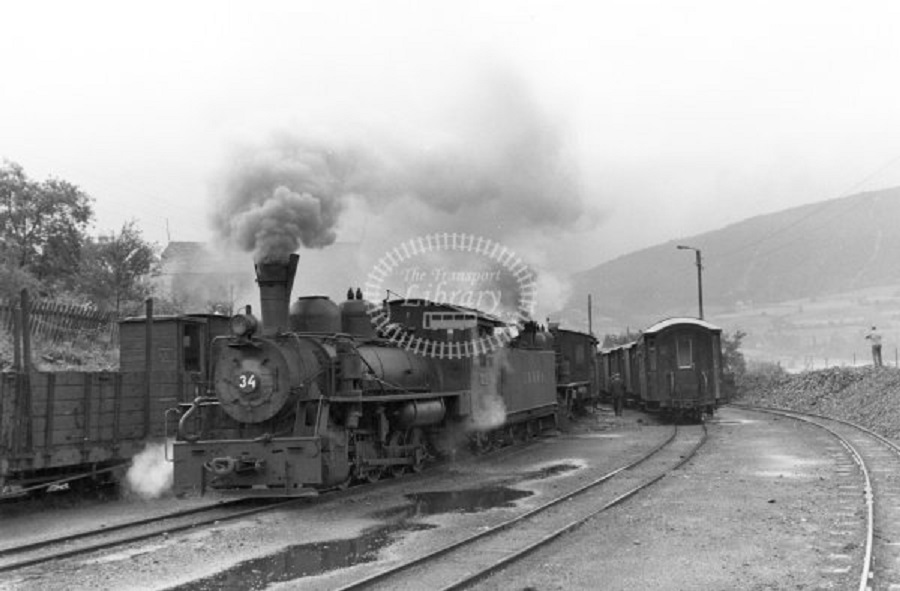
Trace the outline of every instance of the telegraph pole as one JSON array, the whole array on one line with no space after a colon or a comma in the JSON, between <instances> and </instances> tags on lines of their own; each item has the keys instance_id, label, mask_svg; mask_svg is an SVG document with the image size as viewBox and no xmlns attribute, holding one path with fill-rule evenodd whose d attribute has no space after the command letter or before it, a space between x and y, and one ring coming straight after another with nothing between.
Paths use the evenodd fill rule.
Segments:
<instances>
[{"instance_id":1,"label":"telegraph pole","mask_svg":"<svg viewBox=\"0 0 900 591\"><path fill-rule=\"evenodd\" d=\"M691 250L695 251L696 264L697 270L698 297L699 305L699 318L704 320L703 303L702 276L702 257L701 250L694 247L682 245L679 245L675 248L683 250Z\"/></svg>"}]
</instances>

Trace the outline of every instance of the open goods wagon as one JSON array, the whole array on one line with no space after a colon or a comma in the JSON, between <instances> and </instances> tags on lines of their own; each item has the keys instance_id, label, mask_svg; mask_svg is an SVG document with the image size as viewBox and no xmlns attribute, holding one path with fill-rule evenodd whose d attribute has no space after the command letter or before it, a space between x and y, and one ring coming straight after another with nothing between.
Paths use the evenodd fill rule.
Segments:
<instances>
[{"instance_id":1,"label":"open goods wagon","mask_svg":"<svg viewBox=\"0 0 900 591\"><path fill-rule=\"evenodd\" d=\"M145 317L125 320L120 323L120 370L114 371L81 372L77 371L47 372L26 369L0 374L0 496L67 481L80 482L86 477L109 478L115 468L126 463L151 440L161 441L165 436L166 409L191 402L201 388L208 346L213 337L228 330L228 317L210 315L153 317L149 306L150 320Z\"/></svg>"}]
</instances>

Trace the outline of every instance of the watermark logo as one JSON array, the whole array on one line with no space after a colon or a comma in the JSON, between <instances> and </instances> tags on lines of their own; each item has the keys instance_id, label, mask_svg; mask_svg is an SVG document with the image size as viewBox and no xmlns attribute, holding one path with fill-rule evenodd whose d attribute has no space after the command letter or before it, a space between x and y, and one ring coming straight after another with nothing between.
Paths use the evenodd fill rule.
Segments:
<instances>
[{"instance_id":1,"label":"watermark logo","mask_svg":"<svg viewBox=\"0 0 900 591\"><path fill-rule=\"evenodd\" d=\"M443 358L460 358L489 353L504 346L517 334L519 325L532 319L535 305L536 274L514 251L495 241L469 234L435 233L410 239L389 250L377 262L368 275L365 292L369 315L380 334L400 346L421 355ZM390 301L389 307L380 304L385 298ZM492 327L488 330L479 329L479 325Z\"/></svg>"}]
</instances>

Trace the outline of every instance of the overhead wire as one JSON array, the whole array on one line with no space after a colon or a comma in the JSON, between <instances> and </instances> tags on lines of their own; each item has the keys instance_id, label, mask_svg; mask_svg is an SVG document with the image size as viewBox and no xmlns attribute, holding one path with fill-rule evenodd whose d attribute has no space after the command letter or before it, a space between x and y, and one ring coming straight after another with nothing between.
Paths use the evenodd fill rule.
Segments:
<instances>
[{"instance_id":1,"label":"overhead wire","mask_svg":"<svg viewBox=\"0 0 900 591\"><path fill-rule=\"evenodd\" d=\"M816 216L822 214L833 207L842 203L841 199L859 191L864 185L894 166L900 161L900 154L879 167L859 181L845 189L834 198L817 204L813 204L812 209L807 213L799 218L774 229L763 236L743 244L732 250L727 251L719 256L723 260L769 241L774 237L794 228ZM851 210L857 206L856 202L843 202L844 207L834 210L833 214L822 220L816 227L823 227L833 219ZM757 254L756 256L767 256L782 250L804 237L798 236L770 249Z\"/></svg>"}]
</instances>

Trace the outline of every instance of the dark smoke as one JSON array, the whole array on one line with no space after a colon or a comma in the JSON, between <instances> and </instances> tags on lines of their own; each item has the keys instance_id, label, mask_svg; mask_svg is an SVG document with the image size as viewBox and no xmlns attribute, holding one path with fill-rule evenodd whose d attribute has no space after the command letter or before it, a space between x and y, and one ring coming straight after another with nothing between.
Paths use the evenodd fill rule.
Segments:
<instances>
[{"instance_id":1,"label":"dark smoke","mask_svg":"<svg viewBox=\"0 0 900 591\"><path fill-rule=\"evenodd\" d=\"M213 218L214 227L226 241L254 254L255 260L284 259L302 245L309 248L321 248L332 244L336 238L335 230L351 181L355 167L353 155L322 144L309 143L286 137L278 137L265 149L247 148L237 151L219 193L221 200L216 203Z\"/></svg>"},{"instance_id":2,"label":"dark smoke","mask_svg":"<svg viewBox=\"0 0 900 591\"><path fill-rule=\"evenodd\" d=\"M231 243L254 253L256 258L283 257L302 246L320 248L335 242L338 219L350 203L361 208L356 215L376 220L366 226L367 249L374 252L410 237L433 232L456 232L480 235L516 248L525 246L541 253L541 242L554 235L553 244L559 244L559 229L573 228L587 217L574 156L568 151L565 127L544 112L521 79L494 68L476 80L467 96L445 114L439 126L419 130L411 145L382 137L342 143L281 136L263 148L246 148L238 152L221 187L214 223L220 235Z\"/></svg>"}]
</instances>

